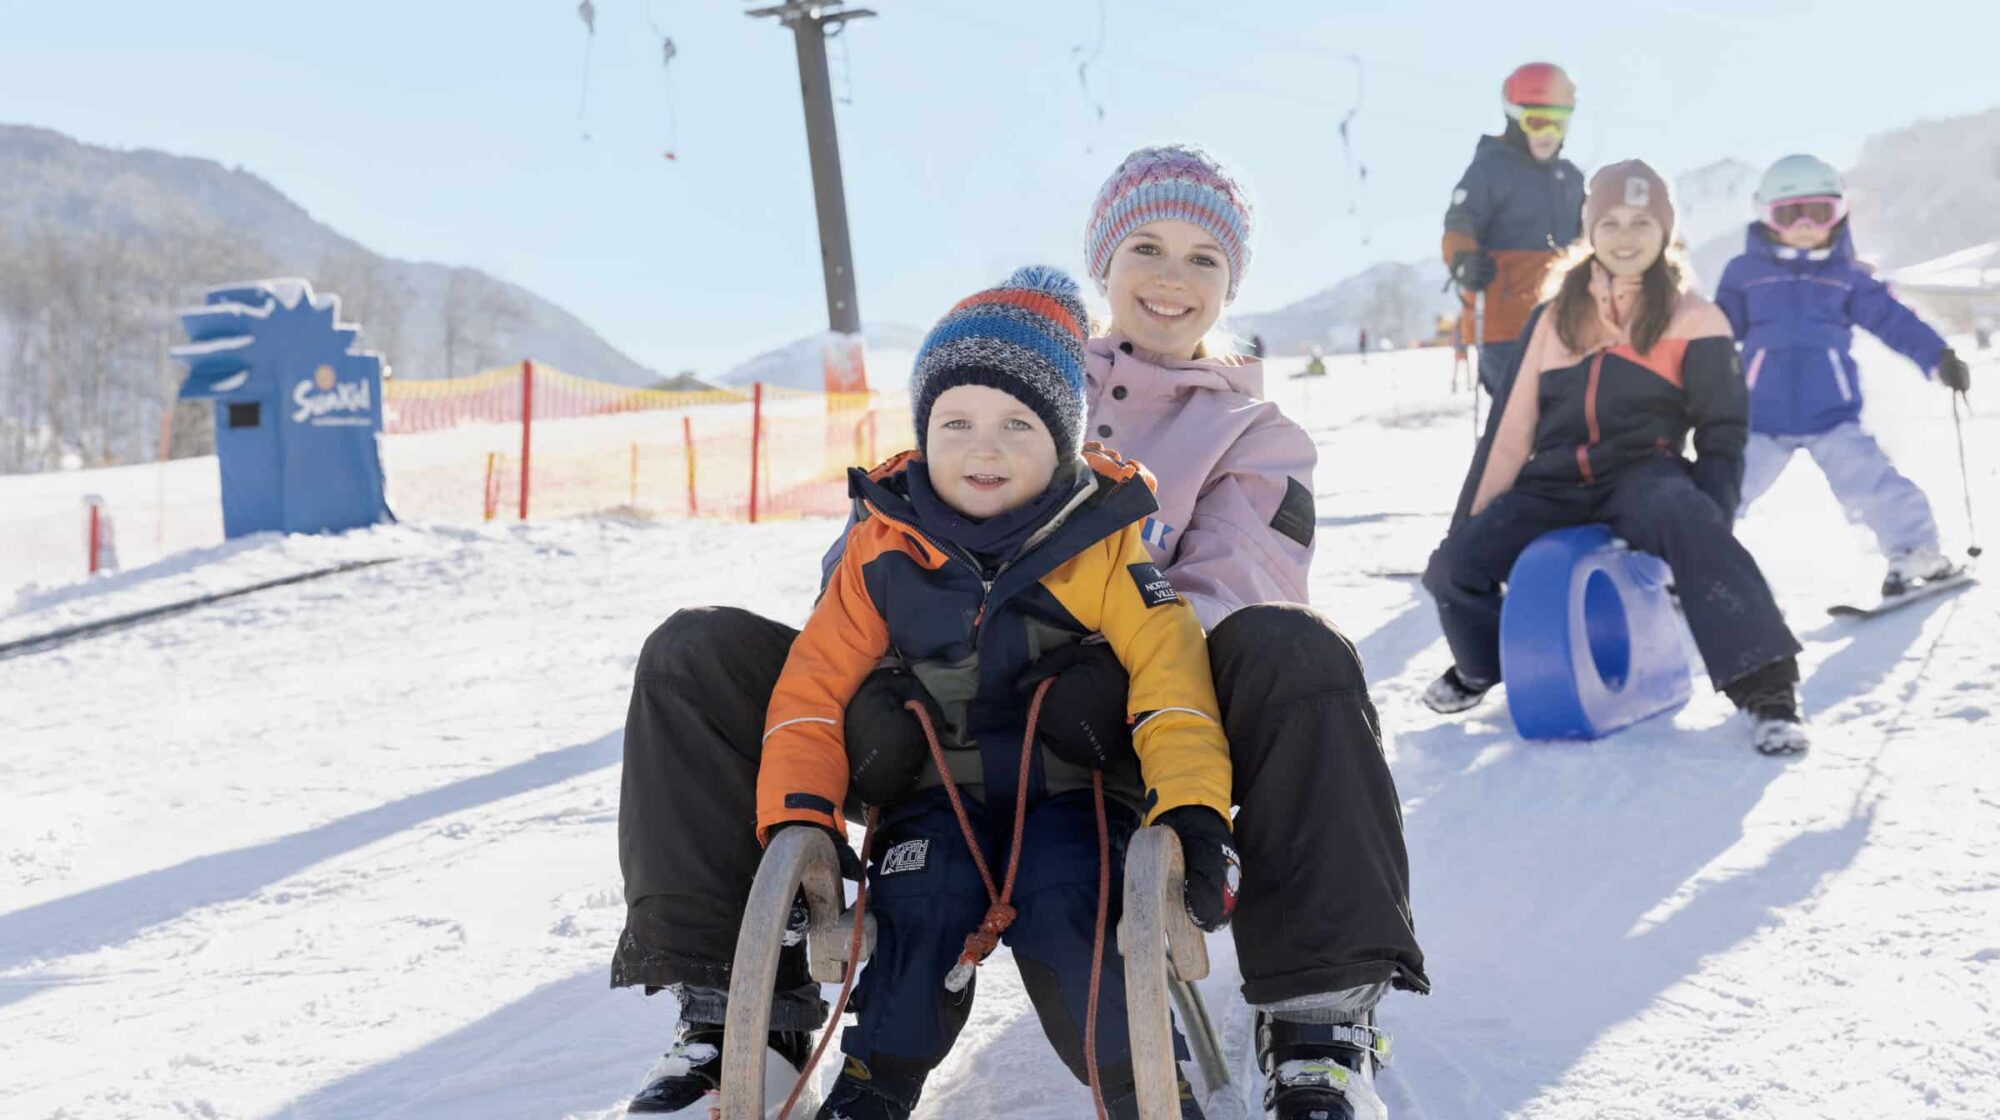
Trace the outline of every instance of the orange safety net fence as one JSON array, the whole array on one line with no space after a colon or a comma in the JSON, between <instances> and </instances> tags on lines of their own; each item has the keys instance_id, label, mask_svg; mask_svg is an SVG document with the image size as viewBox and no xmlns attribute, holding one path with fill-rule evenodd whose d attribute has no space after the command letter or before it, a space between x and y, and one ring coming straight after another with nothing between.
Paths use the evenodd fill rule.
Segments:
<instances>
[{"instance_id":1,"label":"orange safety net fence","mask_svg":"<svg viewBox=\"0 0 2000 1120\"><path fill-rule=\"evenodd\" d=\"M843 515L847 510L845 469L873 464L912 444L908 406L902 395L816 393L765 387L691 392L640 389L582 378L530 361L464 378L427 381L392 380L386 384L383 456L392 509L408 520L454 521L558 517L613 513L651 517L706 517L736 519Z\"/></svg>"}]
</instances>

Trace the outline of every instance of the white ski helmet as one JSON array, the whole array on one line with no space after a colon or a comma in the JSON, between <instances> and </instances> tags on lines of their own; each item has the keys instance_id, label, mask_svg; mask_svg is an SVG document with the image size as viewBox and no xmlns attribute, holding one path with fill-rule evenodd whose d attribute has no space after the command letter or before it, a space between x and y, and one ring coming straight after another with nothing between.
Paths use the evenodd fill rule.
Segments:
<instances>
[{"instance_id":1,"label":"white ski helmet","mask_svg":"<svg viewBox=\"0 0 2000 1120\"><path fill-rule=\"evenodd\" d=\"M1816 196L1845 196L1844 184L1838 172L1824 161L1807 154L1794 154L1779 159L1764 173L1754 198L1760 208L1767 208L1776 203L1789 199Z\"/></svg>"}]
</instances>

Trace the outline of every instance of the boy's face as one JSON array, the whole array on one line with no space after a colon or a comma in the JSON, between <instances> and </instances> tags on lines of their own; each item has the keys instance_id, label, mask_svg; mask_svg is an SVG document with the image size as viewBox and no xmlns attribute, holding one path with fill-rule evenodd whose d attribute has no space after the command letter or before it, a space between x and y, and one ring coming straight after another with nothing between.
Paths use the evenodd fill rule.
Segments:
<instances>
[{"instance_id":1,"label":"boy's face","mask_svg":"<svg viewBox=\"0 0 2000 1120\"><path fill-rule=\"evenodd\" d=\"M1160 355L1188 358L1221 315L1229 287L1229 261L1211 234L1201 227L1178 219L1161 219L1141 225L1114 250L1106 278L1113 328L1137 345Z\"/></svg>"},{"instance_id":2,"label":"boy's face","mask_svg":"<svg viewBox=\"0 0 2000 1120\"><path fill-rule=\"evenodd\" d=\"M985 519L1021 506L1047 489L1057 465L1057 451L1053 437L1041 419L1025 403L1005 392L982 385L958 385L939 394L929 415L924 456L933 488L946 504L966 516Z\"/></svg>"}]
</instances>

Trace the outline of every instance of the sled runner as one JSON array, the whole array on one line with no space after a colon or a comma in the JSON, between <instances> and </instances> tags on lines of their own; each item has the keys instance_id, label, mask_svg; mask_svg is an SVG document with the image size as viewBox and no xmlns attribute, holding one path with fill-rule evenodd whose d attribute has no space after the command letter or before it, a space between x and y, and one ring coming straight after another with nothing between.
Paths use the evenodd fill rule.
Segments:
<instances>
[{"instance_id":1,"label":"sled runner","mask_svg":"<svg viewBox=\"0 0 2000 1120\"><path fill-rule=\"evenodd\" d=\"M793 900L802 893L810 913L807 944L811 973L820 983L846 983L873 948L873 919L861 903L861 929L856 933L853 910L844 910L839 864L831 837L814 828L780 830L767 849L746 906L733 963L721 1085L721 1116L730 1120L765 1117L765 1052L772 992ZM1151 827L1135 832L1127 848L1123 915L1116 933L1125 961L1130 1040L1141 1120L1179 1120L1170 1008L1179 1005L1184 1029L1212 1100L1228 1096L1229 1072L1213 1023L1193 982L1208 974L1206 944L1183 906L1184 873L1179 841L1169 828ZM839 1008L825 1029L829 1037L838 1026Z\"/></svg>"},{"instance_id":2,"label":"sled runner","mask_svg":"<svg viewBox=\"0 0 2000 1120\"><path fill-rule=\"evenodd\" d=\"M852 911L846 910L838 859L831 836L815 828L789 828L773 836L761 863L745 909L732 966L721 1084L722 1116L760 1120L765 1116L764 1071L771 998L794 899L803 893L810 914L807 940L811 976L823 983L847 982L873 947L873 918L864 914L860 930L855 930ZM839 1024L829 1022L829 1035Z\"/></svg>"},{"instance_id":3,"label":"sled runner","mask_svg":"<svg viewBox=\"0 0 2000 1120\"><path fill-rule=\"evenodd\" d=\"M1206 976L1210 967L1202 932L1193 923L1182 901L1185 889L1183 858L1178 838L1169 828L1154 826L1135 832L1127 848L1122 916L1116 936L1124 961L1131 1051L1140 1120L1178 1120L1181 1114L1176 1087L1176 1073L1169 1002L1180 1007L1182 1026L1211 1100L1230 1097L1228 1066L1214 1025L1193 982Z\"/></svg>"}]
</instances>

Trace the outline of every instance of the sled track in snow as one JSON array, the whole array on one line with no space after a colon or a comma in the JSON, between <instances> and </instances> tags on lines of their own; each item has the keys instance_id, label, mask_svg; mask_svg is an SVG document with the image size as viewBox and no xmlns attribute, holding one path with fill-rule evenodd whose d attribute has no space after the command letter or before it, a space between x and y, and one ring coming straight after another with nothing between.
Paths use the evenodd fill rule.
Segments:
<instances>
[{"instance_id":1,"label":"sled track in snow","mask_svg":"<svg viewBox=\"0 0 2000 1120\"><path fill-rule=\"evenodd\" d=\"M0 644L0 660L42 652L76 641L126 629L148 622L184 613L219 602L267 590L391 563L401 558L389 557L349 562L191 598L63 628Z\"/></svg>"}]
</instances>

